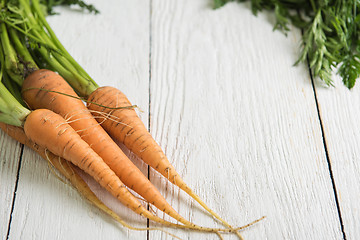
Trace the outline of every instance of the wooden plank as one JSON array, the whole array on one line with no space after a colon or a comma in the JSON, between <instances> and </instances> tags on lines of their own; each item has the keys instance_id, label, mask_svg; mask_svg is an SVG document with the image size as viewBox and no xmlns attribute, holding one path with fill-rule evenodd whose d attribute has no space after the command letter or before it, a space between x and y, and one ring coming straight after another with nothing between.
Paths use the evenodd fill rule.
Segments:
<instances>
[{"instance_id":1,"label":"wooden plank","mask_svg":"<svg viewBox=\"0 0 360 240\"><path fill-rule=\"evenodd\" d=\"M360 178L359 174L360 166L360 151L359 147L360 135L360 130L358 126L360 118L359 110L360 108L360 86L358 82L350 92L342 83L340 77L333 76L336 88L327 88L323 86L317 81L316 91L319 103L320 113L324 128L324 133L327 145L330 162L339 200L339 204L345 232L347 239L357 239L360 234L360 208L358 202L360 195Z\"/></svg>"},{"instance_id":2,"label":"wooden plank","mask_svg":"<svg viewBox=\"0 0 360 240\"><path fill-rule=\"evenodd\" d=\"M66 8L57 9L61 14L49 18L50 24L68 50L100 85L111 85L119 88L127 94L133 103L139 105L144 112L141 116L143 121L147 123L148 113L148 77L149 67L148 63L149 47L149 4L142 1L95 1L90 1L100 10L101 14L93 15ZM91 206L84 200L69 186L62 183L50 170L46 161L37 157L32 151L28 149L24 150L24 165L21 169L18 195L12 221L10 239L146 239L146 232L129 231L123 228ZM132 224L146 228L146 219L137 216L122 206L110 196L101 190L97 184L90 182L93 190L122 217ZM147 174L147 167L142 165L138 160L134 159L135 163Z\"/></svg>"},{"instance_id":3,"label":"wooden plank","mask_svg":"<svg viewBox=\"0 0 360 240\"><path fill-rule=\"evenodd\" d=\"M4 132L0 130L0 187L0 239L5 239L8 231L8 225L10 217L14 194L17 176L17 171L19 166L19 162L21 151L21 145L7 136Z\"/></svg>"},{"instance_id":4,"label":"wooden plank","mask_svg":"<svg viewBox=\"0 0 360 240\"><path fill-rule=\"evenodd\" d=\"M282 34L272 30L273 16L261 13L257 18L252 15L248 4L231 3L216 11L212 10L207 0L197 1L153 0L152 13L151 49L152 55L151 106L151 132L161 144L171 161L188 184L217 212L235 226L243 225L264 215L267 219L243 232L245 239L338 239L342 237L334 196L325 155L313 91L306 66L292 67L297 58L301 33L296 30L290 31L287 38ZM153 173L151 179L159 186L167 190L166 197L183 216L201 225L216 226L213 222L193 201ZM175 231L182 239L217 239L216 235L207 235L193 232ZM150 239L168 239L165 235L151 232ZM234 235L226 238L235 239Z\"/></svg>"}]
</instances>

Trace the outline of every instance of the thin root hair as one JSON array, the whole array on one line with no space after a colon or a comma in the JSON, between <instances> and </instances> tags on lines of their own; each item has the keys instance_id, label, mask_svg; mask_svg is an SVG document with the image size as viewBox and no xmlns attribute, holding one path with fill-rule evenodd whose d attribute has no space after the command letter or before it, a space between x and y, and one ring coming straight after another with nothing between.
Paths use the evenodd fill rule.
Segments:
<instances>
[{"instance_id":1,"label":"thin root hair","mask_svg":"<svg viewBox=\"0 0 360 240\"><path fill-rule=\"evenodd\" d=\"M95 113L101 116L102 117L96 117L98 118L102 118L106 119L103 121L108 120L110 120L117 123L125 126L130 128L134 128L118 120L119 118L119 117L112 115L112 111L108 113L106 113L94 110L88 110L92 113Z\"/></svg>"},{"instance_id":2,"label":"thin root hair","mask_svg":"<svg viewBox=\"0 0 360 240\"><path fill-rule=\"evenodd\" d=\"M266 218L266 216L262 216L262 217L258 219L251 222L250 223L240 227L233 229L237 231L239 230L243 230L261 221Z\"/></svg>"},{"instance_id":3,"label":"thin root hair","mask_svg":"<svg viewBox=\"0 0 360 240\"><path fill-rule=\"evenodd\" d=\"M47 160L48 166L53 175L60 180L62 182L67 185L69 185L69 183L61 177L62 176L58 174L55 170L56 168L50 159L48 153L49 153L48 149L43 150L45 151L45 155ZM59 162L60 162L60 158L61 157L57 156L59 158Z\"/></svg>"}]
</instances>

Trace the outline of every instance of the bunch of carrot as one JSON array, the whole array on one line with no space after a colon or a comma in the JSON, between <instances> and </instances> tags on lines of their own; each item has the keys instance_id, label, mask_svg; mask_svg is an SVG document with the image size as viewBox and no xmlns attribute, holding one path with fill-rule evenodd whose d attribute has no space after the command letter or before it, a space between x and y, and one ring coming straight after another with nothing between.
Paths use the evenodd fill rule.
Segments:
<instances>
[{"instance_id":1,"label":"bunch of carrot","mask_svg":"<svg viewBox=\"0 0 360 240\"><path fill-rule=\"evenodd\" d=\"M1 40L0 57L1 62L0 105L0 127L17 140L32 147L58 169L92 202L124 225L129 227L101 202L75 172L71 164L74 164L94 178L99 184L126 206L136 213L165 226L183 228L216 233L221 237L220 232L232 232L242 239L238 231L243 228L234 228L209 208L186 184L175 170L159 146L154 140L136 113L134 108L125 95L117 89L110 87L100 87L71 56L62 45L46 21L44 12L39 0L21 0L8 2L4 0L0 0L1 13L0 26L0 36ZM214 217L224 224L225 229L201 227L187 220L174 210L156 188L129 159L112 139L118 140L150 166L189 195ZM176 220L179 224L169 222L155 215L142 205L136 197L130 192L129 188L143 197L146 201ZM83 100L87 102L87 106L83 105Z\"/></svg>"}]
</instances>

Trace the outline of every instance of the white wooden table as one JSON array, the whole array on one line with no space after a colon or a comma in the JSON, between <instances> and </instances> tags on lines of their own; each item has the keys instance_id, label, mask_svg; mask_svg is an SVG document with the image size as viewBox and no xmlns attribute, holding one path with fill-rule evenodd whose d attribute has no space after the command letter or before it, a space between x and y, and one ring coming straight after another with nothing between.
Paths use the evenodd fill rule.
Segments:
<instances>
[{"instance_id":1,"label":"white wooden table","mask_svg":"<svg viewBox=\"0 0 360 240\"><path fill-rule=\"evenodd\" d=\"M313 80L305 63L293 68L293 63L297 60L301 36L301 32L293 28L286 38L281 32L272 32L274 17L266 12L254 17L251 13L249 4L231 3L218 10L211 9L212 0L149 0L110 0L106 1L92 0L102 14L94 15L64 8L57 9L62 14L47 18L65 46L98 83L118 87L127 94L131 101L142 108L141 117L187 183L217 212L235 226L241 226L264 215L266 219L243 232L244 239L358 239L360 235L360 127L360 83L351 91L347 90L335 76L335 88L324 87L317 79ZM33 152L0 133L0 239L173 239L161 232L138 232L126 230L81 198L73 188L61 182L52 172L47 163ZM167 199L182 215L198 224L209 226L220 226L205 213L194 201L151 171L150 179L165 195ZM90 181L93 190L110 206L132 225L146 227L146 221L120 205L97 185ZM183 239L218 239L217 235L169 229ZM137 165L147 174L147 166L132 157ZM225 235L225 239L237 239L232 235Z\"/></svg>"}]
</instances>

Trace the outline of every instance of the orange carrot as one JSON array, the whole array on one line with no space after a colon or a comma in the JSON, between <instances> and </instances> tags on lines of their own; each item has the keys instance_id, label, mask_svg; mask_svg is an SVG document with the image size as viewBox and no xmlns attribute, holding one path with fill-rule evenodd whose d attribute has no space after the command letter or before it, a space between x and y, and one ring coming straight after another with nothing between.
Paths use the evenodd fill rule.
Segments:
<instances>
[{"instance_id":1,"label":"orange carrot","mask_svg":"<svg viewBox=\"0 0 360 240\"><path fill-rule=\"evenodd\" d=\"M100 87L91 94L88 98L88 102L87 106L96 117L97 121L101 123L102 127L108 132L111 137L122 143L146 163L161 174L171 182L187 193L193 198L213 216L222 222L226 227L233 228L229 224L207 206L201 199L184 181L176 171L167 158L161 148L152 137L139 117L134 109L130 108L115 109L118 108L131 106L131 104L127 97L122 92L115 88L111 87Z\"/></svg>"},{"instance_id":2,"label":"orange carrot","mask_svg":"<svg viewBox=\"0 0 360 240\"><path fill-rule=\"evenodd\" d=\"M120 178L123 183L138 193L149 202L170 216L187 226L195 226L194 224L185 219L175 211L155 187L142 173L127 157L118 146L98 123L80 100L52 92L46 91L42 91L40 88L48 90L61 92L69 95L76 96L75 92L61 76L49 70L37 70L27 77L23 84L23 96L24 100L31 108L35 109L44 108L49 109L61 115L68 121L70 126L75 129L84 141L88 143L91 147Z\"/></svg>"},{"instance_id":3,"label":"orange carrot","mask_svg":"<svg viewBox=\"0 0 360 240\"><path fill-rule=\"evenodd\" d=\"M47 109L39 109L32 112L28 115L24 125L24 130L26 135L31 141L57 155L73 163L95 179L98 183L125 205L135 212L149 219L167 226L172 224L154 215L141 205L135 196L130 193L125 186L115 174L93 150L75 131L61 116ZM191 226L185 226L183 227L204 231L217 232L219 229L214 229L198 227L194 224Z\"/></svg>"}]
</instances>

